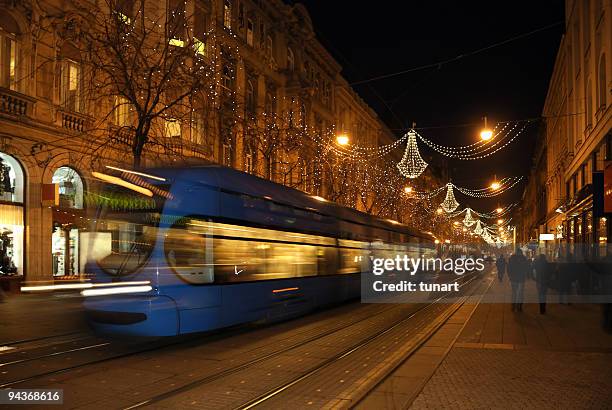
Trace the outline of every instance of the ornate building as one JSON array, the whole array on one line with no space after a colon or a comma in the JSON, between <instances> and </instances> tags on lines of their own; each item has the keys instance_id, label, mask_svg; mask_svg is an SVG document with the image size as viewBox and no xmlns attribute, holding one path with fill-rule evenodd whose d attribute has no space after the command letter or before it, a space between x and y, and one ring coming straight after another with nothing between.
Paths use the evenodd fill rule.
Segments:
<instances>
[{"instance_id":1,"label":"ornate building","mask_svg":"<svg viewBox=\"0 0 612 410\"><path fill-rule=\"evenodd\" d=\"M545 217L541 218L539 205L526 198L523 203L523 211L531 214L529 219L534 223L528 227L532 239L540 233L554 233L555 243L549 242L549 251L557 253L571 252L580 254L586 251L585 257L605 255L611 226L609 219L593 216L593 173L604 171L605 162L611 160L612 96L612 6L610 0L566 0L566 12L565 33L562 37L543 111L545 123L544 150L538 150L539 156L545 160L545 167L536 167L545 171L546 203ZM536 192L543 179L534 177L526 190ZM576 244L593 244L600 243L600 247L578 247Z\"/></svg>"},{"instance_id":2,"label":"ornate building","mask_svg":"<svg viewBox=\"0 0 612 410\"><path fill-rule=\"evenodd\" d=\"M126 167L217 162L361 209L405 221L394 201L380 201L364 188L389 183L386 164L355 164L342 156L343 148L335 145L336 134L347 133L351 144L375 149L397 139L342 78L340 66L317 40L307 10L301 5L288 5L279 0L171 0L165 1L109 0L100 2L44 0L40 2L0 0L0 193L0 279L14 278L31 282L74 277L83 273L84 264L79 255L79 244L87 239L88 219L85 212L90 188L96 184L90 173L109 165Z\"/></svg>"}]
</instances>

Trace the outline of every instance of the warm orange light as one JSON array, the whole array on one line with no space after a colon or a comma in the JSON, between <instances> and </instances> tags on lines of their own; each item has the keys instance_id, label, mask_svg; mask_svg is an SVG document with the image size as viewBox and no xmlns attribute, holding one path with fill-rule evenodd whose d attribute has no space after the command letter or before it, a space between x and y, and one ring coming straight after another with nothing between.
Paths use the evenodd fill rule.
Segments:
<instances>
[{"instance_id":1,"label":"warm orange light","mask_svg":"<svg viewBox=\"0 0 612 410\"><path fill-rule=\"evenodd\" d=\"M442 208L438 208L436 211L437 214L441 214L443 213L443 209Z\"/></svg>"},{"instance_id":2,"label":"warm orange light","mask_svg":"<svg viewBox=\"0 0 612 410\"><path fill-rule=\"evenodd\" d=\"M494 181L491 185L492 186L490 186L492 190L496 190L500 188L500 183L498 181Z\"/></svg>"},{"instance_id":3,"label":"warm orange light","mask_svg":"<svg viewBox=\"0 0 612 410\"><path fill-rule=\"evenodd\" d=\"M484 128L480 133L480 136L483 141L487 141L493 138L493 132L489 129Z\"/></svg>"},{"instance_id":4,"label":"warm orange light","mask_svg":"<svg viewBox=\"0 0 612 410\"><path fill-rule=\"evenodd\" d=\"M463 228L463 232L467 232L467 228Z\"/></svg>"},{"instance_id":5,"label":"warm orange light","mask_svg":"<svg viewBox=\"0 0 612 410\"><path fill-rule=\"evenodd\" d=\"M437 244L439 244L441 242L437 239L435 239L434 243Z\"/></svg>"},{"instance_id":6,"label":"warm orange light","mask_svg":"<svg viewBox=\"0 0 612 410\"><path fill-rule=\"evenodd\" d=\"M299 288L297 287L288 287L290 288L275 289L271 292L276 293L280 293L290 291L299 290Z\"/></svg>"},{"instance_id":7,"label":"warm orange light","mask_svg":"<svg viewBox=\"0 0 612 410\"><path fill-rule=\"evenodd\" d=\"M458 221L454 221L453 224L454 225L456 226L460 224L459 223Z\"/></svg>"},{"instance_id":8,"label":"warm orange light","mask_svg":"<svg viewBox=\"0 0 612 410\"><path fill-rule=\"evenodd\" d=\"M336 141L338 144L339 145L343 146L348 144L349 143L349 139L348 135L345 134L341 134L336 137Z\"/></svg>"},{"instance_id":9,"label":"warm orange light","mask_svg":"<svg viewBox=\"0 0 612 410\"><path fill-rule=\"evenodd\" d=\"M497 208L496 211L498 213L500 213L504 210L501 208Z\"/></svg>"},{"instance_id":10,"label":"warm orange light","mask_svg":"<svg viewBox=\"0 0 612 410\"><path fill-rule=\"evenodd\" d=\"M503 222L503 219L498 219L497 223L500 224L504 223Z\"/></svg>"},{"instance_id":11,"label":"warm orange light","mask_svg":"<svg viewBox=\"0 0 612 410\"><path fill-rule=\"evenodd\" d=\"M404 189L405 193L409 194L412 193L413 189L412 187L408 186L407 185Z\"/></svg>"}]
</instances>

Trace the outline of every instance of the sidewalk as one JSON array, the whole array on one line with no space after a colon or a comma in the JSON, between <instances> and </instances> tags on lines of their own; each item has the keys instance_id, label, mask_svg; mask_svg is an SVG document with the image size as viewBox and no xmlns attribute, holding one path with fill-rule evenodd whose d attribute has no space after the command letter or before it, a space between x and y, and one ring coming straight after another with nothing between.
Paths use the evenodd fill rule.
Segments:
<instances>
[{"instance_id":1,"label":"sidewalk","mask_svg":"<svg viewBox=\"0 0 612 410\"><path fill-rule=\"evenodd\" d=\"M476 308L446 355L414 400L411 407L417 409L442 408L538 408L612 408L612 335L605 333L600 326L600 306L579 304L569 305L548 304L546 315L540 315L538 304L526 304L522 313L512 312L509 305L481 303ZM507 280L502 284L495 281L489 290L491 294L510 291ZM533 291L535 287L534 281L526 282L527 291Z\"/></svg>"},{"instance_id":2,"label":"sidewalk","mask_svg":"<svg viewBox=\"0 0 612 410\"><path fill-rule=\"evenodd\" d=\"M605 333L600 326L600 306L582 304L566 305L548 304L546 315L539 315L539 304L525 304L522 312L512 312L509 303L486 303L486 300L509 300L510 284L506 281L500 284L493 273L483 278L485 294L476 296L456 311L446 323L425 342L423 346L398 366L357 405L359 410L412 408L417 409L476 409L501 408L505 409L612 408L612 335ZM535 292L535 283L530 281L526 283L526 292Z\"/></svg>"}]
</instances>

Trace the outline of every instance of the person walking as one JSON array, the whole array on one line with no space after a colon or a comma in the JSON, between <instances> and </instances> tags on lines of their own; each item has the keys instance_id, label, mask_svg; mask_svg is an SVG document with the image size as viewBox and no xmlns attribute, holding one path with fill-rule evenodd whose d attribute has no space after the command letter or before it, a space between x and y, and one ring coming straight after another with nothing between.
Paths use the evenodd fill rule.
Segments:
<instances>
[{"instance_id":1,"label":"person walking","mask_svg":"<svg viewBox=\"0 0 612 410\"><path fill-rule=\"evenodd\" d=\"M522 310L524 283L528 268L529 268L529 262L520 248L517 248L514 254L509 259L507 268L512 290L512 311L516 311L521 312Z\"/></svg>"},{"instance_id":2,"label":"person walking","mask_svg":"<svg viewBox=\"0 0 612 410\"><path fill-rule=\"evenodd\" d=\"M573 282L575 266L573 253L568 253L565 259L560 263L558 267L559 285L559 303L569 305L569 295L571 292Z\"/></svg>"},{"instance_id":3,"label":"person walking","mask_svg":"<svg viewBox=\"0 0 612 410\"><path fill-rule=\"evenodd\" d=\"M499 281L500 283L503 281L503 277L505 273L506 269L506 261L503 254L500 254L496 261L497 272Z\"/></svg>"},{"instance_id":4,"label":"person walking","mask_svg":"<svg viewBox=\"0 0 612 410\"><path fill-rule=\"evenodd\" d=\"M534 261L534 267L536 275L536 282L539 302L540 314L546 314L546 304L547 292L550 279L550 271L551 267L546 258L545 254L540 254L538 258Z\"/></svg>"}]
</instances>

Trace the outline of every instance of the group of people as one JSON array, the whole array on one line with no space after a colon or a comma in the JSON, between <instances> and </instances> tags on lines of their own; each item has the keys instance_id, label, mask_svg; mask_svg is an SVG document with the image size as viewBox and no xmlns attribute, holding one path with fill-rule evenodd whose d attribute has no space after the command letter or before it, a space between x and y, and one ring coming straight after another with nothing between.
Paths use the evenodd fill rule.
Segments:
<instances>
[{"instance_id":1,"label":"group of people","mask_svg":"<svg viewBox=\"0 0 612 410\"><path fill-rule=\"evenodd\" d=\"M520 248L506 260L503 254L498 257L496 261L497 272L499 281L502 282L505 273L507 273L511 284L512 292L512 311L522 312L524 289L524 284L527 279L534 279L536 283L538 296L540 314L546 314L547 292L553 278L554 273L558 279L559 303L569 304L568 299L575 276L573 271L573 266L567 263L561 264L557 267L550 263L544 254L540 254L535 260L531 261L525 256ZM567 257L567 262L571 261L571 255Z\"/></svg>"}]
</instances>

